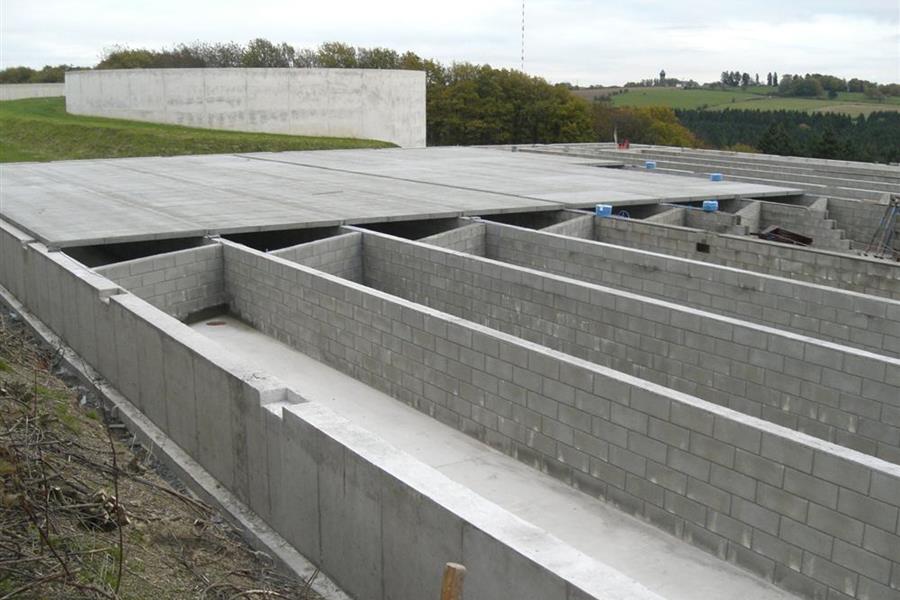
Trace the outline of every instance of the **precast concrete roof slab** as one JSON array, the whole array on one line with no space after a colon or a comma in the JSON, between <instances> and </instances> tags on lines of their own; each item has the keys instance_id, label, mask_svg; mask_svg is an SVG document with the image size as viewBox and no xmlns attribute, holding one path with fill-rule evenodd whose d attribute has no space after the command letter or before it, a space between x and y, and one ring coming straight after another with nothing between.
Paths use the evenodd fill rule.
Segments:
<instances>
[{"instance_id":1,"label":"precast concrete roof slab","mask_svg":"<svg viewBox=\"0 0 900 600\"><path fill-rule=\"evenodd\" d=\"M760 185L710 181L640 171L604 168L582 158L508 152L487 148L451 148L359 150L163 157L6 164L0 168L0 215L50 245L59 247L223 233L452 216L581 207L599 203L628 204L716 198L799 194L799 190Z\"/></svg>"}]
</instances>

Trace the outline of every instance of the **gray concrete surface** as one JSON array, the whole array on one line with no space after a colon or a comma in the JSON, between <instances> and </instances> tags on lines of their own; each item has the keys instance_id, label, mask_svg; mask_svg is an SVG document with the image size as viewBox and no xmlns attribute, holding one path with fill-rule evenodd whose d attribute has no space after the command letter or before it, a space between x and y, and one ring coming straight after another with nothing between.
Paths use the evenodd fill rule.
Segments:
<instances>
[{"instance_id":1,"label":"gray concrete surface","mask_svg":"<svg viewBox=\"0 0 900 600\"><path fill-rule=\"evenodd\" d=\"M293 152L242 156L222 155L1 164L0 216L51 246L60 247L259 230L299 228L396 220L555 209L564 206L588 206L600 201L653 203L672 200L796 194L791 188L712 182L594 167L578 159L509 153L471 148L434 148L367 151Z\"/></svg>"},{"instance_id":2,"label":"gray concrete surface","mask_svg":"<svg viewBox=\"0 0 900 600\"><path fill-rule=\"evenodd\" d=\"M45 97L55 97L64 96L65 90L65 83L54 83L32 84L26 83L24 84L0 84L0 101Z\"/></svg>"},{"instance_id":3,"label":"gray concrete surface","mask_svg":"<svg viewBox=\"0 0 900 600\"><path fill-rule=\"evenodd\" d=\"M67 112L72 114L111 117L203 128L299 135L373 139L388 141L403 147L425 147L425 72L419 71L371 69L223 68L196 69L141 69L70 71L66 73L65 91Z\"/></svg>"},{"instance_id":4,"label":"gray concrete surface","mask_svg":"<svg viewBox=\"0 0 900 600\"><path fill-rule=\"evenodd\" d=\"M246 363L281 379L308 400L328 407L496 504L597 560L613 567L668 600L719 600L725 592L732 600L767 600L786 599L792 596L730 564L716 559L696 548L679 543L651 525L620 513L608 505L566 485L478 442L458 431L446 426L376 390L275 340L228 316L216 316L214 322L224 321L226 325L208 326L205 321L192 325L193 329L215 341Z\"/></svg>"}]
</instances>

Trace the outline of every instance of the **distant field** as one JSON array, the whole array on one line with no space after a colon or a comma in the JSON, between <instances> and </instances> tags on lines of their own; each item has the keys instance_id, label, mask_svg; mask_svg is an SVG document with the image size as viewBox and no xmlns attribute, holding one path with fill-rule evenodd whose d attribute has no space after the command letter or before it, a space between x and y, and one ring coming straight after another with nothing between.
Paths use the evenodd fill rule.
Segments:
<instances>
[{"instance_id":1,"label":"distant field","mask_svg":"<svg viewBox=\"0 0 900 600\"><path fill-rule=\"evenodd\" d=\"M65 100L61 97L6 101L0 102L0 162L44 161L72 159L102 158L272 151L392 147L391 143L362 139L295 136L200 129L133 121L69 115L65 111Z\"/></svg>"},{"instance_id":2,"label":"distant field","mask_svg":"<svg viewBox=\"0 0 900 600\"><path fill-rule=\"evenodd\" d=\"M704 109L713 110L736 109L759 110L795 110L807 112L823 112L842 113L854 116L879 111L891 111L900 110L900 97L890 97L881 102L871 100L861 93L842 92L834 99L785 98L766 95L774 89L763 86L749 86L745 92L739 89L725 90L663 88L629 88L627 92L611 95L611 101L614 106L646 107L651 106L665 106L675 109ZM606 96L624 88L601 88L590 90L577 90L573 93L591 101L597 96Z\"/></svg>"}]
</instances>

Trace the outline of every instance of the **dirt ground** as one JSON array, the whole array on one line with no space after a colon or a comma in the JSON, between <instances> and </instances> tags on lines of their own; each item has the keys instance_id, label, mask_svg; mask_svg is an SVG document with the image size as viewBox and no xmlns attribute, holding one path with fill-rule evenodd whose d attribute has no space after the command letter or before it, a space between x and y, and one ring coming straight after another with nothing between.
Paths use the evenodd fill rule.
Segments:
<instances>
[{"instance_id":1,"label":"dirt ground","mask_svg":"<svg viewBox=\"0 0 900 600\"><path fill-rule=\"evenodd\" d=\"M223 599L318 598L308 582L284 576L274 569L271 559L246 545L217 512L191 495L162 469L118 423L106 423L103 411L77 389L69 386L53 374L54 354L36 344L21 324L4 313L0 318L0 512L0 598L161 600L172 598Z\"/></svg>"}]
</instances>

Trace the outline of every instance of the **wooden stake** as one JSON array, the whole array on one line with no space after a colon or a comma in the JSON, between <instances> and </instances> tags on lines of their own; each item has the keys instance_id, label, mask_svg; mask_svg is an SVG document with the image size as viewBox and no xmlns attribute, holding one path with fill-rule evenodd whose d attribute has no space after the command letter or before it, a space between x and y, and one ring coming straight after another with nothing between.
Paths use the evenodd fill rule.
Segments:
<instances>
[{"instance_id":1,"label":"wooden stake","mask_svg":"<svg viewBox=\"0 0 900 600\"><path fill-rule=\"evenodd\" d=\"M444 571L441 592L441 600L463 600L463 586L466 570L465 566L455 563L447 563Z\"/></svg>"}]
</instances>

